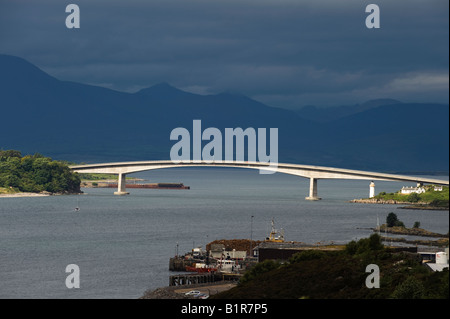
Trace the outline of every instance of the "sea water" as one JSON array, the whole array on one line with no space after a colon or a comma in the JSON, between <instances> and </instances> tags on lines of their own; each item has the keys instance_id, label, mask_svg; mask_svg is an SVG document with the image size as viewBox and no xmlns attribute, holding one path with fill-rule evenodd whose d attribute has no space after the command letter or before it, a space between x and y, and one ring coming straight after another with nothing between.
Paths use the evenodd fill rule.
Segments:
<instances>
[{"instance_id":1,"label":"sea water","mask_svg":"<svg viewBox=\"0 0 450 319\"><path fill-rule=\"evenodd\" d=\"M370 236L378 220L383 224L388 213L395 212L400 220L409 228L418 220L422 228L439 233L447 233L449 229L448 211L434 211L397 209L397 205L383 205L347 203L353 198L368 198L370 181L346 180L319 180L318 188L321 201L307 201L310 180L285 174L261 175L252 170L225 168L179 168L151 171L130 175L144 179L148 182L181 182L192 188L188 190L129 189L130 196L113 196L114 189L96 188L83 189L84 195L19 198L0 198L0 298L139 298L146 291L169 285L169 258L189 251L194 247L203 246L217 239L247 239L262 240L267 237L274 218L276 228L284 230L286 240L308 243L345 243ZM80 289L68 289L66 285L66 266L76 264L80 270ZM397 192L405 183L375 181L377 192Z\"/></svg>"}]
</instances>

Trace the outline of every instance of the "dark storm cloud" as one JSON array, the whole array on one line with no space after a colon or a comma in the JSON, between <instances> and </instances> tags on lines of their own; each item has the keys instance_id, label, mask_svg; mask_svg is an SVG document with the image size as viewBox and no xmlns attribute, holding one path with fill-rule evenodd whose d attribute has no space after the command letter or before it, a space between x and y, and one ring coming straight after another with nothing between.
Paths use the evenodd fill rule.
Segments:
<instances>
[{"instance_id":1,"label":"dark storm cloud","mask_svg":"<svg viewBox=\"0 0 450 319\"><path fill-rule=\"evenodd\" d=\"M365 27L365 2L353 0L332 1L268 0L204 0L96 1L74 0L81 8L81 30L67 29L64 24L66 3L62 1L24 1L0 0L0 52L24 57L58 78L105 86L119 90L132 91L164 81L195 92L212 93L231 91L243 93L275 106L296 107L308 104L329 105L362 102L368 99L389 97L409 101L429 101L444 102L448 100L448 1L375 1L381 8L381 29L370 30Z\"/></svg>"}]
</instances>

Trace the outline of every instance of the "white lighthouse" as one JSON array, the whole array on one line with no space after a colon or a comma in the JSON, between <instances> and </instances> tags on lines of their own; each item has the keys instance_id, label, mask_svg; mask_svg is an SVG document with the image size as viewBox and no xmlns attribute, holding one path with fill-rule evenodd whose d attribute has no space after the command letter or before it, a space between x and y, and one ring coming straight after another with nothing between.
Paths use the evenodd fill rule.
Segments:
<instances>
[{"instance_id":1,"label":"white lighthouse","mask_svg":"<svg viewBox=\"0 0 450 319\"><path fill-rule=\"evenodd\" d=\"M375 185L373 181L370 184L369 198L371 198L375 197Z\"/></svg>"}]
</instances>

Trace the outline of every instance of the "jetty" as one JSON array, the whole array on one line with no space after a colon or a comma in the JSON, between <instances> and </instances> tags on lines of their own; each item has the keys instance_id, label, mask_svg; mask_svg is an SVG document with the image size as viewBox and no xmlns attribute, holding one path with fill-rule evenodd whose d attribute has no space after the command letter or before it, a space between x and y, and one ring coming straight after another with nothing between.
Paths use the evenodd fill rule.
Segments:
<instances>
[{"instance_id":1,"label":"jetty","mask_svg":"<svg viewBox=\"0 0 450 319\"><path fill-rule=\"evenodd\" d=\"M190 189L190 186L186 186L182 183L142 183L136 184L132 183L134 184L126 184L126 188L138 189ZM107 183L106 185L101 187L110 188L117 188L119 184L115 183Z\"/></svg>"},{"instance_id":2,"label":"jetty","mask_svg":"<svg viewBox=\"0 0 450 319\"><path fill-rule=\"evenodd\" d=\"M222 273L205 273L201 274L189 273L187 274L183 274L173 275L169 276L169 286L176 286L193 285L208 284L220 282L237 282L241 278L242 274Z\"/></svg>"}]
</instances>

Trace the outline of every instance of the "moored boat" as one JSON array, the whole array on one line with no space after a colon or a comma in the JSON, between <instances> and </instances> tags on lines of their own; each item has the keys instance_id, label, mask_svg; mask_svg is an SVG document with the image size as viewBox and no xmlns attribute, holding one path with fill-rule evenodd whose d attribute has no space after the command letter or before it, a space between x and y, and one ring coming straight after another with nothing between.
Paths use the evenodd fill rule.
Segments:
<instances>
[{"instance_id":1,"label":"moored boat","mask_svg":"<svg viewBox=\"0 0 450 319\"><path fill-rule=\"evenodd\" d=\"M218 271L216 270L218 269L210 265L208 265L201 263L195 263L194 265L185 267L186 271L191 272L206 273Z\"/></svg>"}]
</instances>

